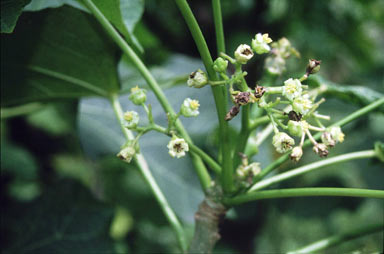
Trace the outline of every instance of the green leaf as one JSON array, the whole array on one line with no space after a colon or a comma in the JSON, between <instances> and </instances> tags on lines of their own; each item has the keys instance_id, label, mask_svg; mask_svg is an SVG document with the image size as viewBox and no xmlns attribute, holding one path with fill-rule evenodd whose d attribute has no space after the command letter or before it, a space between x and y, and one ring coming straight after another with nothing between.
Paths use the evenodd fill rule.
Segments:
<instances>
[{"instance_id":1,"label":"green leaf","mask_svg":"<svg viewBox=\"0 0 384 254\"><path fill-rule=\"evenodd\" d=\"M50 1L44 0L33 0L22 10L25 11L39 11L48 8L57 8L62 6L65 4L80 9L87 12L87 8L83 6L81 1L73 0L48 0Z\"/></svg>"},{"instance_id":2,"label":"green leaf","mask_svg":"<svg viewBox=\"0 0 384 254\"><path fill-rule=\"evenodd\" d=\"M320 87L323 86L325 90L324 93L326 96L330 96L338 98L349 103L355 104L362 107L367 105L379 99L384 97L384 94L363 86L356 86L342 85L334 83L323 78L319 76L314 76L309 79L309 84ZM382 106L378 109L384 111L384 106Z\"/></svg>"},{"instance_id":3,"label":"green leaf","mask_svg":"<svg viewBox=\"0 0 384 254\"><path fill-rule=\"evenodd\" d=\"M2 216L4 223L2 223L2 235L7 235L7 240L2 248L8 253L113 253L113 241L108 237L110 223L113 215L113 209L97 201L89 192L89 191L77 183L66 181L68 182L59 182L47 188L42 196L33 202L29 203L18 203L5 207Z\"/></svg>"},{"instance_id":4,"label":"green leaf","mask_svg":"<svg viewBox=\"0 0 384 254\"><path fill-rule=\"evenodd\" d=\"M25 5L26 5L32 0L1 0L1 33L12 33L16 25L18 19Z\"/></svg>"},{"instance_id":5,"label":"green leaf","mask_svg":"<svg viewBox=\"0 0 384 254\"><path fill-rule=\"evenodd\" d=\"M73 98L92 95L106 96L119 90L116 66L118 53L117 49L93 18L87 14L71 7L64 6L56 9L51 9L33 13L24 13L21 17L17 28L12 35L2 35L1 54L1 83L2 87L1 100L2 105L11 105L37 101L64 98Z\"/></svg>"}]
</instances>

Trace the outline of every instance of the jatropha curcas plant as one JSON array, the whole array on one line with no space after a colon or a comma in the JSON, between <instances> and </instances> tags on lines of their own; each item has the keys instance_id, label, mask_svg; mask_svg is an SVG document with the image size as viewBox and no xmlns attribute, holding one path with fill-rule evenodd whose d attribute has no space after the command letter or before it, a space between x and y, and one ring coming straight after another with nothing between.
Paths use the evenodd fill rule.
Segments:
<instances>
[{"instance_id":1,"label":"jatropha curcas plant","mask_svg":"<svg viewBox=\"0 0 384 254\"><path fill-rule=\"evenodd\" d=\"M148 120L148 125L140 125L140 119L144 118L130 108L124 113L116 95L111 98L112 105L127 140L117 156L126 162L134 162L142 172L178 238L182 252L199 253L211 253L220 236L219 231L220 218L233 206L261 199L306 196L342 196L384 198L384 191L346 188L307 188L264 190L263 189L277 183L317 169L321 167L349 160L374 157L381 158L383 153L382 146L378 144L374 150L360 151L328 158L269 177L265 177L289 158L296 164L307 152L303 150L308 144L319 157L328 157L330 148L344 141L342 126L384 104L384 97L376 101L335 123L327 126L324 121L330 121L330 116L321 113L320 105L326 101L321 96L323 91L322 87L311 89L305 83L309 76L314 75L320 70L321 61L310 59L302 77L292 77L280 84L248 84L243 67L259 55L268 54L265 60L265 70L272 75L281 75L286 69L286 59L292 56L299 56L298 52L285 37L274 42L268 34L257 33L249 45L240 44L231 56L226 53L219 0L213 0L213 13L217 35L217 57L214 62L198 24L186 0L175 0L189 28L201 56L206 70L192 70L186 85L192 89L211 86L218 117L220 143L218 149L220 154L216 160L194 144L180 121L181 117L198 117L199 111L203 111L197 98L185 98L178 111L174 111L160 87L145 65L110 23L90 0L84 0L85 4L142 75L161 104L168 119L168 126L162 126L154 122L151 105L146 104L146 91L138 87L132 89L129 98L134 104L144 107ZM141 136L150 131L155 131L169 136L169 143L163 145L168 148L170 157L179 158L190 154L197 174L206 197L201 203L195 217L195 232L192 240L188 243L184 229L152 176L144 158L140 153L139 141ZM271 145L281 156L263 169L257 161L252 161L252 157L256 154L260 145L272 134ZM240 130L236 135L236 143L233 147L229 141L229 125L239 118L241 122ZM256 128L264 124L268 126L259 133L255 133ZM325 246L317 246L310 251L316 251ZM233 72L228 71L231 64L234 68ZM212 175L208 172L207 167L212 170Z\"/></svg>"}]
</instances>

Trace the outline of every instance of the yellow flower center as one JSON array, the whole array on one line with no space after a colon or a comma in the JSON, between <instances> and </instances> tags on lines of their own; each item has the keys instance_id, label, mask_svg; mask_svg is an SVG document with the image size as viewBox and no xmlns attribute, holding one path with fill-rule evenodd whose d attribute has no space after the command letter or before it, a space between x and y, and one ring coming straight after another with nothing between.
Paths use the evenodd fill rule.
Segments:
<instances>
[{"instance_id":1,"label":"yellow flower center","mask_svg":"<svg viewBox=\"0 0 384 254\"><path fill-rule=\"evenodd\" d=\"M133 93L140 90L141 89L137 86L132 88L131 89L131 93Z\"/></svg>"},{"instance_id":2,"label":"yellow flower center","mask_svg":"<svg viewBox=\"0 0 384 254\"><path fill-rule=\"evenodd\" d=\"M197 110L198 109L200 105L198 101L196 100L191 100L190 103L190 108L193 110Z\"/></svg>"}]
</instances>

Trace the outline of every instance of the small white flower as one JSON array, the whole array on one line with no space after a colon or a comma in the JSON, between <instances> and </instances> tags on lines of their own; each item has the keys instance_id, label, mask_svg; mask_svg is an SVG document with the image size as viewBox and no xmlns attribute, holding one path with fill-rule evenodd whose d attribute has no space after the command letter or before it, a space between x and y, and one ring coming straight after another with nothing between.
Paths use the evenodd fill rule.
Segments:
<instances>
[{"instance_id":1,"label":"small white flower","mask_svg":"<svg viewBox=\"0 0 384 254\"><path fill-rule=\"evenodd\" d=\"M272 40L267 33L263 34L259 33L257 35L256 33L255 39L252 40L252 48L257 54L261 54L268 53L271 49L271 48L268 44L272 42Z\"/></svg>"},{"instance_id":2,"label":"small white flower","mask_svg":"<svg viewBox=\"0 0 384 254\"><path fill-rule=\"evenodd\" d=\"M321 136L321 139L324 144L330 147L334 147L336 143L336 142L333 138L330 132L326 131L327 132L323 132Z\"/></svg>"},{"instance_id":3,"label":"small white flower","mask_svg":"<svg viewBox=\"0 0 384 254\"><path fill-rule=\"evenodd\" d=\"M301 80L290 78L284 82L283 92L282 94L287 98L290 100L294 100L293 99L301 96L302 90L302 85L300 81Z\"/></svg>"},{"instance_id":4,"label":"small white flower","mask_svg":"<svg viewBox=\"0 0 384 254\"><path fill-rule=\"evenodd\" d=\"M196 71L191 73L188 79L187 83L189 87L199 88L204 87L208 82L207 74L200 69L199 69Z\"/></svg>"},{"instance_id":5,"label":"small white flower","mask_svg":"<svg viewBox=\"0 0 384 254\"><path fill-rule=\"evenodd\" d=\"M304 115L309 112L313 105L311 100L309 99L307 95L306 95L299 97L295 98L292 105L294 110L295 111Z\"/></svg>"},{"instance_id":6,"label":"small white flower","mask_svg":"<svg viewBox=\"0 0 384 254\"><path fill-rule=\"evenodd\" d=\"M185 156L185 152L187 152L189 151L189 147L185 140L181 138L174 136L170 141L167 146L167 147L169 150L169 152L170 156L178 158Z\"/></svg>"},{"instance_id":7,"label":"small white flower","mask_svg":"<svg viewBox=\"0 0 384 254\"><path fill-rule=\"evenodd\" d=\"M241 44L236 50L234 54L235 56L235 58L239 63L244 64L252 58L254 54L250 46L245 44Z\"/></svg>"},{"instance_id":8,"label":"small white flower","mask_svg":"<svg viewBox=\"0 0 384 254\"><path fill-rule=\"evenodd\" d=\"M268 56L265 61L265 67L270 74L277 75L281 75L286 69L285 64L286 66L286 63L284 59L282 57L278 56Z\"/></svg>"},{"instance_id":9,"label":"small white flower","mask_svg":"<svg viewBox=\"0 0 384 254\"><path fill-rule=\"evenodd\" d=\"M297 146L293 148L291 153L290 155L290 159L295 162L298 162L301 158L303 154L303 151L301 147L299 146Z\"/></svg>"},{"instance_id":10,"label":"small white flower","mask_svg":"<svg viewBox=\"0 0 384 254\"><path fill-rule=\"evenodd\" d=\"M139 116L137 112L133 111L128 111L124 113L124 119L125 119L127 123L126 127L129 128L135 128L137 125L139 121Z\"/></svg>"},{"instance_id":11,"label":"small white flower","mask_svg":"<svg viewBox=\"0 0 384 254\"><path fill-rule=\"evenodd\" d=\"M339 126L333 126L335 127L331 127L329 131L333 139L340 143L344 141L345 134L344 134Z\"/></svg>"},{"instance_id":12,"label":"small white flower","mask_svg":"<svg viewBox=\"0 0 384 254\"><path fill-rule=\"evenodd\" d=\"M278 132L280 133L275 134L272 142L275 147L277 152L282 153L284 153L290 150L295 143L294 139L292 138L287 134L283 132Z\"/></svg>"},{"instance_id":13,"label":"small white flower","mask_svg":"<svg viewBox=\"0 0 384 254\"><path fill-rule=\"evenodd\" d=\"M182 105L180 110L182 115L186 117L195 117L200 114L198 110L200 105L198 101L197 100L193 100L189 98L185 99Z\"/></svg>"}]
</instances>

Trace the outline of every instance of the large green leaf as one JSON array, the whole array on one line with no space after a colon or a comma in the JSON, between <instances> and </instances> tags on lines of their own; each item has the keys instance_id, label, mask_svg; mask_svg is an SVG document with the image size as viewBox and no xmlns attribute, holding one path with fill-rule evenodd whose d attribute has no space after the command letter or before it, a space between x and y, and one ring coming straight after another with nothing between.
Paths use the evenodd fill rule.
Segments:
<instances>
[{"instance_id":1,"label":"large green leaf","mask_svg":"<svg viewBox=\"0 0 384 254\"><path fill-rule=\"evenodd\" d=\"M362 107L367 105L379 99L384 97L384 94L381 93L364 86L358 86L342 85L334 83L319 76L315 76L310 78L309 83L316 86L323 86L324 90L324 94L327 96L336 97L340 99L349 103L355 104ZM384 105L378 109L384 111Z\"/></svg>"},{"instance_id":2,"label":"large green leaf","mask_svg":"<svg viewBox=\"0 0 384 254\"><path fill-rule=\"evenodd\" d=\"M133 34L134 27L140 19L143 13L144 9L144 0L93 0L93 2L113 25L122 33L129 43L139 50L143 51L142 47L136 38ZM30 11L34 11L41 10L47 8L56 8L61 6L67 4L85 11L87 11L87 8L83 6L81 0L54 0L50 1L40 0L34 0L27 6L26 6L25 10Z\"/></svg>"},{"instance_id":3,"label":"large green leaf","mask_svg":"<svg viewBox=\"0 0 384 254\"><path fill-rule=\"evenodd\" d=\"M1 0L0 4L1 6L1 33L12 33L12 32L21 13L24 6L28 4L31 0Z\"/></svg>"},{"instance_id":4,"label":"large green leaf","mask_svg":"<svg viewBox=\"0 0 384 254\"><path fill-rule=\"evenodd\" d=\"M110 223L113 215L113 209L98 201L90 194L88 190L76 183L70 182L60 182L49 188L46 188L45 193L38 199L30 203L16 203L11 206L4 207L2 215L2 220L1 235L7 238L3 243L2 250L6 253L110 253L114 252L112 240L108 236Z\"/></svg>"},{"instance_id":5,"label":"large green leaf","mask_svg":"<svg viewBox=\"0 0 384 254\"><path fill-rule=\"evenodd\" d=\"M117 49L93 18L87 14L71 7L64 7L33 13L24 13L19 20L19 24L13 35L2 35L1 54L1 83L2 87L1 100L2 105L9 105L49 99L66 98L71 98L92 95L106 96L119 90L117 74L117 61L118 53Z\"/></svg>"}]
</instances>

